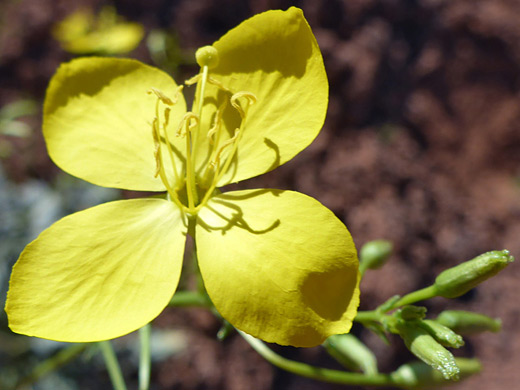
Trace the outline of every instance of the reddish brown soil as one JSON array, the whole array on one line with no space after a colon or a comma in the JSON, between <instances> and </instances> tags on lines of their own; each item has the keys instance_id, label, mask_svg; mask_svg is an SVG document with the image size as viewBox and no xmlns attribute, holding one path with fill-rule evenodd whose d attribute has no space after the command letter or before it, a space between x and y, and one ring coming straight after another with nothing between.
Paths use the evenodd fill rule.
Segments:
<instances>
[{"instance_id":1,"label":"reddish brown soil","mask_svg":"<svg viewBox=\"0 0 520 390\"><path fill-rule=\"evenodd\" d=\"M520 23L520 2L513 0L458 0L393 1L355 0L259 1L123 0L114 2L122 14L149 27L172 27L178 34L181 46L188 51L209 43L250 15L271 8L286 8L292 4L302 7L323 51L331 89L329 112L325 128L313 145L288 164L263 177L242 184L246 187L290 188L311 195L330 207L348 226L359 246L370 239L385 238L393 240L397 252L383 269L369 273L363 282L362 309L370 309L393 294L402 294L427 285L439 271L488 250L505 248L520 257ZM174 310L163 315L157 323L187 330L190 349L156 368L153 375L159 389L337 389L344 387L323 384L274 370L236 336L220 344L214 337L219 324L201 310ZM69 1L22 0L0 7L3 24L0 31L0 104L27 94L42 98L47 81L59 63L69 58L49 36L50 26L74 8ZM520 269L516 262L501 274L457 301L433 300L427 304L432 314L447 307L474 310L503 319L503 332L470 337L461 354L477 356L483 361L484 373L457 386L460 390L513 389L520 383L520 354L518 284ZM39 137L17 144L18 154L3 164L13 180L21 181L31 177L51 179L56 172ZM382 370L391 370L411 357L396 339L389 348L367 332L360 334L379 356ZM283 350L284 355L318 364L331 365L320 350ZM132 56L149 61L143 44ZM85 0L74 3L100 5L103 1Z\"/></svg>"}]
</instances>

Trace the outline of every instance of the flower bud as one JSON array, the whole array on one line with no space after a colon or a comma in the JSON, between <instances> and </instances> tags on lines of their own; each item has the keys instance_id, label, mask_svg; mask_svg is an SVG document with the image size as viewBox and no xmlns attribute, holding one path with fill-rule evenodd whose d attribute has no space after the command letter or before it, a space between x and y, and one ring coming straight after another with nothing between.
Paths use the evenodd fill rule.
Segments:
<instances>
[{"instance_id":1,"label":"flower bud","mask_svg":"<svg viewBox=\"0 0 520 390\"><path fill-rule=\"evenodd\" d=\"M421 362L412 362L400 366L396 371L391 374L392 379L401 386L412 389L418 388L417 389L445 383L445 379L440 372ZM459 358L455 358L456 363L460 370L460 378L463 379L468 377L481 371L481 364L477 359Z\"/></svg>"},{"instance_id":2,"label":"flower bud","mask_svg":"<svg viewBox=\"0 0 520 390\"><path fill-rule=\"evenodd\" d=\"M493 251L485 253L471 260L444 271L437 276L434 286L435 286L437 295L449 298L455 298L464 294L482 282L493 276L514 260L506 249L501 251Z\"/></svg>"},{"instance_id":3,"label":"flower bud","mask_svg":"<svg viewBox=\"0 0 520 390\"><path fill-rule=\"evenodd\" d=\"M464 345L464 341L463 338L448 327L437 322L432 320L424 320L420 322L420 326L429 333L442 345L446 347L458 348Z\"/></svg>"},{"instance_id":4,"label":"flower bud","mask_svg":"<svg viewBox=\"0 0 520 390\"><path fill-rule=\"evenodd\" d=\"M395 314L396 317L405 321L422 320L426 315L427 310L425 307L421 306L408 305L399 309Z\"/></svg>"},{"instance_id":5,"label":"flower bud","mask_svg":"<svg viewBox=\"0 0 520 390\"><path fill-rule=\"evenodd\" d=\"M384 265L386 261L391 254L393 249L393 246L391 242L386 240L375 240L367 243L361 248L360 253L360 267L363 273L367 269L375 269L379 268Z\"/></svg>"},{"instance_id":6,"label":"flower bud","mask_svg":"<svg viewBox=\"0 0 520 390\"><path fill-rule=\"evenodd\" d=\"M352 334L331 335L323 345L331 356L347 368L354 371L361 371L368 375L378 374L377 359L370 349Z\"/></svg>"},{"instance_id":7,"label":"flower bud","mask_svg":"<svg viewBox=\"0 0 520 390\"><path fill-rule=\"evenodd\" d=\"M482 314L466 311L448 310L440 313L436 320L439 323L453 330L454 332L462 334L470 334L479 333L487 331L498 332L501 328L501 321Z\"/></svg>"},{"instance_id":8,"label":"flower bud","mask_svg":"<svg viewBox=\"0 0 520 390\"><path fill-rule=\"evenodd\" d=\"M418 358L428 365L439 371L445 379L458 380L460 371L452 354L434 339L430 333L423 329L414 322L402 322L398 324L398 331L408 349Z\"/></svg>"}]
</instances>

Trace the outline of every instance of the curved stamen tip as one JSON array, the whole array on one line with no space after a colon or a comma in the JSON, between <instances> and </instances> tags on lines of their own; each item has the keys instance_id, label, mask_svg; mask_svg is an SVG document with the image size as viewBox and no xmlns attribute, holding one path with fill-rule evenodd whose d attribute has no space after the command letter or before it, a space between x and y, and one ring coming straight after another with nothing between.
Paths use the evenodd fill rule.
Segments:
<instances>
[{"instance_id":1,"label":"curved stamen tip","mask_svg":"<svg viewBox=\"0 0 520 390\"><path fill-rule=\"evenodd\" d=\"M240 105L239 103L239 99L243 97L247 99L247 102L248 106L253 104L256 103L257 99L255 95L253 93L245 91L241 91L232 95L231 100L230 98L231 104L231 105L238 111L242 118L243 119L245 118L245 114L246 114L244 110Z\"/></svg>"},{"instance_id":2,"label":"curved stamen tip","mask_svg":"<svg viewBox=\"0 0 520 390\"><path fill-rule=\"evenodd\" d=\"M195 55L197 63L201 68L206 66L210 69L214 68L218 65L219 59L217 50L212 46L204 46L197 50Z\"/></svg>"},{"instance_id":3,"label":"curved stamen tip","mask_svg":"<svg viewBox=\"0 0 520 390\"><path fill-rule=\"evenodd\" d=\"M176 133L176 136L181 137L182 135L182 137L186 136L187 132L192 130L198 123L199 121L199 117L195 114L191 112L187 112L183 117L181 121L178 126Z\"/></svg>"},{"instance_id":4,"label":"curved stamen tip","mask_svg":"<svg viewBox=\"0 0 520 390\"><path fill-rule=\"evenodd\" d=\"M152 87L151 89L146 92L149 94L155 94L160 101L167 105L173 105L175 102L164 94L163 92L157 89Z\"/></svg>"}]
</instances>

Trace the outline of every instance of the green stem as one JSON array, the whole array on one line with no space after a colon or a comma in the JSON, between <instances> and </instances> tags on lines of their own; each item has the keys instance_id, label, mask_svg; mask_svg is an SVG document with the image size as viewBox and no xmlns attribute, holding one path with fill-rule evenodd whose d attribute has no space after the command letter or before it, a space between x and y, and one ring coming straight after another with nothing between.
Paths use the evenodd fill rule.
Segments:
<instances>
[{"instance_id":1,"label":"green stem","mask_svg":"<svg viewBox=\"0 0 520 390\"><path fill-rule=\"evenodd\" d=\"M363 261L362 260L359 264L359 270L361 279L363 278L365 273L368 268L368 263Z\"/></svg>"},{"instance_id":2,"label":"green stem","mask_svg":"<svg viewBox=\"0 0 520 390\"><path fill-rule=\"evenodd\" d=\"M98 343L101 349L104 359L114 390L127 390L125 382L116 356L110 341L102 341Z\"/></svg>"},{"instance_id":3,"label":"green stem","mask_svg":"<svg viewBox=\"0 0 520 390\"><path fill-rule=\"evenodd\" d=\"M18 388L26 387L34 383L43 377L69 363L81 354L90 344L74 344L65 348L64 348L48 359L47 359L36 366L31 373L20 381L17 387Z\"/></svg>"},{"instance_id":4,"label":"green stem","mask_svg":"<svg viewBox=\"0 0 520 390\"><path fill-rule=\"evenodd\" d=\"M373 310L371 311L358 311L356 316L354 319L354 321L362 323L365 322L380 322L382 318L385 315L377 311Z\"/></svg>"},{"instance_id":5,"label":"green stem","mask_svg":"<svg viewBox=\"0 0 520 390\"><path fill-rule=\"evenodd\" d=\"M437 291L435 286L431 284L431 286L415 291L404 296L394 303L387 311L403 306L412 304L417 302L426 300L437 296Z\"/></svg>"},{"instance_id":6,"label":"green stem","mask_svg":"<svg viewBox=\"0 0 520 390\"><path fill-rule=\"evenodd\" d=\"M335 370L317 367L287 359L277 354L269 348L261 341L240 331L238 331L245 340L263 357L273 365L287 371L304 377L327 382L351 385L372 386L397 386L402 385L397 381L387 374L380 374L368 375Z\"/></svg>"},{"instance_id":7,"label":"green stem","mask_svg":"<svg viewBox=\"0 0 520 390\"><path fill-rule=\"evenodd\" d=\"M207 307L211 307L211 304L205 296L197 292L189 291L177 291L170 301L169 306L182 307L190 306Z\"/></svg>"},{"instance_id":8,"label":"green stem","mask_svg":"<svg viewBox=\"0 0 520 390\"><path fill-rule=\"evenodd\" d=\"M149 390L150 381L151 365L151 348L150 344L151 332L151 326L152 325L148 324L139 329L140 349L139 377L139 390Z\"/></svg>"}]
</instances>

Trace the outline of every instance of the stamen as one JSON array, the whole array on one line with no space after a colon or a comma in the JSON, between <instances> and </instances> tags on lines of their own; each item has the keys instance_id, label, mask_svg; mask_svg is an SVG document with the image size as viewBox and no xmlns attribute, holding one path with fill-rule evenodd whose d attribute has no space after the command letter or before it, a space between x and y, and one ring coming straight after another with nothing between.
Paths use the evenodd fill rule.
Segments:
<instances>
[{"instance_id":1,"label":"stamen","mask_svg":"<svg viewBox=\"0 0 520 390\"><path fill-rule=\"evenodd\" d=\"M201 75L200 73L196 75L185 81L184 84L188 86L192 85L198 82L201 77Z\"/></svg>"},{"instance_id":2,"label":"stamen","mask_svg":"<svg viewBox=\"0 0 520 390\"><path fill-rule=\"evenodd\" d=\"M149 94L154 93L158 98L160 100L165 104L168 105L173 105L174 103L171 99L164 94L164 93L157 89L152 87L147 93Z\"/></svg>"},{"instance_id":3,"label":"stamen","mask_svg":"<svg viewBox=\"0 0 520 390\"><path fill-rule=\"evenodd\" d=\"M176 103L163 94L158 89L153 88L148 93L154 93L157 97L155 112L155 117L152 123L152 133L154 145L154 156L156 163L156 169L154 175L154 177L160 176L161 180L165 186L170 197L177 205L182 206L177 194L172 186L169 182L165 172L162 152L161 133L161 126L159 118L159 112L160 102L169 105ZM164 111L164 123L162 127L166 146L170 157L175 177L175 183L179 182L178 172L177 172L171 143L169 142L167 128L169 121L170 108L166 107ZM180 92L181 88L176 90Z\"/></svg>"},{"instance_id":4,"label":"stamen","mask_svg":"<svg viewBox=\"0 0 520 390\"><path fill-rule=\"evenodd\" d=\"M231 145L237 140L240 133L240 129L236 128L235 131L234 136L223 143L217 152L215 158L210 161L210 165L214 168L216 167L216 168L217 173L220 167L220 157L223 151L230 145Z\"/></svg>"},{"instance_id":5,"label":"stamen","mask_svg":"<svg viewBox=\"0 0 520 390\"><path fill-rule=\"evenodd\" d=\"M157 134L157 130L158 122L157 118L154 118L154 120L152 124L152 132L154 144L154 155L156 163L156 170L154 174L154 179L155 177L156 179L159 174L161 166L160 163L160 155L159 157L160 149L160 143Z\"/></svg>"},{"instance_id":6,"label":"stamen","mask_svg":"<svg viewBox=\"0 0 520 390\"><path fill-rule=\"evenodd\" d=\"M209 138L210 144L218 144L218 139L220 134L221 133L217 131L220 129L222 123L222 119L223 113L225 109L227 106L227 100L226 98L218 109L217 108L214 124L207 134L207 138ZM217 133L217 139L215 140L212 138L215 133Z\"/></svg>"},{"instance_id":7,"label":"stamen","mask_svg":"<svg viewBox=\"0 0 520 390\"><path fill-rule=\"evenodd\" d=\"M181 93L184 87L184 86L181 85L176 88L176 91L173 99L171 99L158 89L153 87L146 93L150 94L154 94L165 104L170 106L176 104Z\"/></svg>"},{"instance_id":8,"label":"stamen","mask_svg":"<svg viewBox=\"0 0 520 390\"><path fill-rule=\"evenodd\" d=\"M218 143L215 143L213 153L217 150L215 156L210 162L208 168L210 167L214 169L213 179L202 200L195 210L198 211L202 205L205 205L221 179L228 170L232 162L238 148L239 143L244 130L246 116L249 106L257 102L257 98L252 92L242 91L232 95L230 99L231 104L239 113L242 120L239 128L235 130L234 136L226 141L216 150ZM221 155L224 149L230 145L232 145L232 150L229 152L223 165L221 165ZM243 97L247 99L247 105L244 110L240 105L239 99ZM220 131L216 134L220 135Z\"/></svg>"},{"instance_id":9,"label":"stamen","mask_svg":"<svg viewBox=\"0 0 520 390\"><path fill-rule=\"evenodd\" d=\"M228 93L233 94L233 92L222 84L221 82L210 76L208 78L208 82L213 85L214 85L220 89Z\"/></svg>"},{"instance_id":10,"label":"stamen","mask_svg":"<svg viewBox=\"0 0 520 390\"><path fill-rule=\"evenodd\" d=\"M166 107L164 112L165 120L163 126L164 137L165 139L168 152L173 169L173 170L175 177L175 182L178 183L180 182L179 178L179 174L177 170L173 153L173 147L169 139L168 134L167 127L169 123L169 115L171 111L170 107Z\"/></svg>"},{"instance_id":11,"label":"stamen","mask_svg":"<svg viewBox=\"0 0 520 390\"><path fill-rule=\"evenodd\" d=\"M252 93L245 91L235 93L231 98L230 101L231 101L231 105L238 111L243 121L245 118L246 113L245 111L240 105L239 100L240 98L245 97L247 100L248 107L249 106L255 103L256 103L257 99L255 95Z\"/></svg>"},{"instance_id":12,"label":"stamen","mask_svg":"<svg viewBox=\"0 0 520 390\"><path fill-rule=\"evenodd\" d=\"M176 133L176 136L181 137L182 137L186 136L188 131L190 131L198 124L199 120L198 116L192 112L187 112L183 117L181 121L178 126ZM196 121L194 124L190 124L192 119Z\"/></svg>"},{"instance_id":13,"label":"stamen","mask_svg":"<svg viewBox=\"0 0 520 390\"><path fill-rule=\"evenodd\" d=\"M156 162L156 171L154 177L160 176L162 181L171 197L178 201L176 194L172 187L169 183L165 173L160 138L160 126L158 117L159 103L160 99L158 99L156 105L156 116L152 124L152 131L154 142L154 155Z\"/></svg>"},{"instance_id":14,"label":"stamen","mask_svg":"<svg viewBox=\"0 0 520 390\"><path fill-rule=\"evenodd\" d=\"M169 115L171 111L172 110L168 107L165 108L164 117L165 117L164 120L163 129L165 133L169 122Z\"/></svg>"}]
</instances>

